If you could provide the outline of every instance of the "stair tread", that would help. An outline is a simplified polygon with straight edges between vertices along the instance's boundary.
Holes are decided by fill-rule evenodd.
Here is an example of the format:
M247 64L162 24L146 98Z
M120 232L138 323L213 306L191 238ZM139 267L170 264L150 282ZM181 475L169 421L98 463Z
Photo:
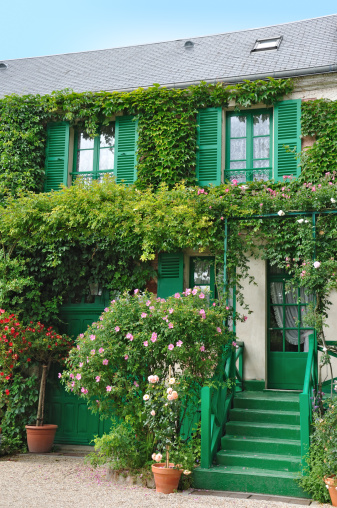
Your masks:
M249 391L244 391L242 392L238 392L235 394L235 398L246 399L254 399L273 400L277 399L278 400L291 401L295 401L299 400L299 392L289 392L265 391L257 392Z
M256 458L270 460L284 460L292 462L299 463L300 465L301 460L301 456L288 455L278 454L266 453L246 452L231 450L223 450L218 451L218 455L225 456L241 457L252 458Z
M230 411L234 413L240 412L255 413L261 414L261 416L265 415L274 414L279 414L291 416L299 416L301 412L297 411L286 411L281 409L279 410L266 410L262 409L246 408L234 408L230 410Z
M227 425L231 424L232 425L247 427L258 427L263 428L284 429L295 430L300 429L300 425L286 424L281 424L270 422L269 423L250 421L249 422L237 420L230 420L227 424Z
M271 438L265 437L259 438L261 437L248 436L246 437L238 436L230 434L227 434L221 439L226 440L241 440L247 442L257 442L257 441L262 443L273 444L277 443L278 444L300 444L300 440L287 439Z
M244 474L254 476L278 477L289 478L293 479L300 476L299 472L293 472L258 468L249 467L233 466L216 465L209 469L199 469L205 471L212 473L235 474L240 475Z

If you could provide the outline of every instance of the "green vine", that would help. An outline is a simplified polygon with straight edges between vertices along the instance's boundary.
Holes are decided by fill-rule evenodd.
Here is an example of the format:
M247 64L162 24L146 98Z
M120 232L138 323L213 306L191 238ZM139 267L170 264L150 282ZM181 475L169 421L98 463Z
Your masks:
M68 90L57 92L43 96L23 96L11 95L0 100L0 196L15 195L28 190L38 192L42 190L43 182L46 135L46 127L49 122L65 120L85 130L90 136L95 136L100 126L108 123L113 115L122 113L139 115L138 160L138 187L143 189L150 185L155 187L164 181L171 187L182 180L189 184L195 184L196 125L196 113L201 108L219 106L226 107L230 101L236 101L237 106L248 107L258 103L271 104L293 90L293 82L289 80L276 80L271 78L267 81L245 82L240 84L227 86L220 84L212 85L204 83L184 89L168 89L155 86L130 92L75 93Z

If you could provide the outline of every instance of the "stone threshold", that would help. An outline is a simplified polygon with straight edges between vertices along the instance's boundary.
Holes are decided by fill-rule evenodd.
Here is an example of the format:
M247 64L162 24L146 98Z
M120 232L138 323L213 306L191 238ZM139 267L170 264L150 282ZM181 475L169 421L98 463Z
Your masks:
M265 494L249 493L229 491L202 490L201 490L191 489L182 494L188 495L209 496L221 497L225 498L238 499L244 499L266 501L275 502L279 502L304 506L318 507L322 505L312 500L304 498L299 498L283 496L276 496Z

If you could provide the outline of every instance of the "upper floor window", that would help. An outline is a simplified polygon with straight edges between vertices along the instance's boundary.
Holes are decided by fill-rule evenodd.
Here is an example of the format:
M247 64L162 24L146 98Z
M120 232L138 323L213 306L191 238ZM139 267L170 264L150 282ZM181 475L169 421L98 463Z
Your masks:
M115 143L115 121L107 126L100 128L100 135L92 138L80 131L76 132L75 137L74 164L71 178L75 179L79 176L82 176L89 180L94 179L101 179L106 173L114 175Z
M225 179L236 180L240 183L247 181L260 180L269 180L272 176L272 111L267 109L262 110L253 110L236 113L227 113L226 160Z

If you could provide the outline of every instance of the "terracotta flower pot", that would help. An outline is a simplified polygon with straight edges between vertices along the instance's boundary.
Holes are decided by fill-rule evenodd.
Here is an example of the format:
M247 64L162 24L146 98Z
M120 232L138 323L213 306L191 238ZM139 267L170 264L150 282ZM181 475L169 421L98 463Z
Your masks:
M154 477L156 488L156 492L167 494L173 493L178 487L179 482L183 469L174 469L174 464L170 463L168 468L165 467L165 463L158 463L156 464L152 464L152 470Z
M329 477L324 477L324 481L328 488L331 500L333 506L337 507L337 482L336 475L332 475Z
M45 453L50 452L53 445L55 434L58 427L57 425L48 424L41 426L33 426L27 425L25 426L27 434L27 441L29 452L34 453Z

